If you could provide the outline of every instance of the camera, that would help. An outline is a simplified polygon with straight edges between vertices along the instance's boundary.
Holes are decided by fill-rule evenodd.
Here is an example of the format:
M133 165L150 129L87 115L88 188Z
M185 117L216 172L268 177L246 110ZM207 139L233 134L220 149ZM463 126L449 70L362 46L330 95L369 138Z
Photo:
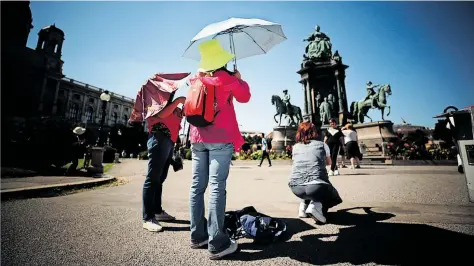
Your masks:
M178 153L174 153L173 157L171 159L171 164L173 168L174 172L175 172L179 171L183 169L183 161L179 154Z

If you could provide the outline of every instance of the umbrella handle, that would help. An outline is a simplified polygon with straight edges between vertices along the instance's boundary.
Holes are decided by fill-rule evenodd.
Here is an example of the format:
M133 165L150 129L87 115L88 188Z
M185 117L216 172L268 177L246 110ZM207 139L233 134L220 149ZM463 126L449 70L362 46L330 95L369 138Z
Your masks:
M230 47L231 53L233 53L235 55L235 48L233 36L233 35L232 31L229 35L230 43ZM234 62L234 72L238 71L237 70L237 67L236 56L234 56L233 60Z

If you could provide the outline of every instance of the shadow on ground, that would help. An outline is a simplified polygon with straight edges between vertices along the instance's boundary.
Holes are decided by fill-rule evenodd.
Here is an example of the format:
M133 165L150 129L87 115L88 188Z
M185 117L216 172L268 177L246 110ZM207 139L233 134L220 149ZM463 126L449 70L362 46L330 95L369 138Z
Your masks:
M390 265L422 265L435 264L462 265L461 261L470 259L471 250L468 243L474 243L474 237L422 224L385 223L381 222L395 216L389 213L375 213L369 208L354 208L336 211L328 214L328 223L349 227L342 227L337 234L321 234L305 235L296 241L280 242L267 246L260 246L250 243L240 244L241 252L234 255L228 259L240 261L255 261L278 257L287 257L300 262L323 265L341 263L349 263L357 265L371 263ZM312 227L299 219L286 219L291 235L308 230ZM356 214L349 211L355 209L364 209L365 214Z

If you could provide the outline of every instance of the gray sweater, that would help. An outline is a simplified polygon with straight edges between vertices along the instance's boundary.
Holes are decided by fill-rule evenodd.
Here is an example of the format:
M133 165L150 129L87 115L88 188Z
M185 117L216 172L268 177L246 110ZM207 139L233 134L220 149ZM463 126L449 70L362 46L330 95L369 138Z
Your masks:
M298 143L293 146L292 156L293 162L289 183L290 187L301 185L306 185L307 183L316 184L330 184L326 167L326 152L324 148L324 142L313 140L309 144Z

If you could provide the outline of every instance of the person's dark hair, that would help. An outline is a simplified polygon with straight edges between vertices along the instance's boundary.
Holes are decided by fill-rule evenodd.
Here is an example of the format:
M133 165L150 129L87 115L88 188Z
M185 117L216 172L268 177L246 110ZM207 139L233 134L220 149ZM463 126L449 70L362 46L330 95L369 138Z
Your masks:
M261 133L262 138L266 137L265 136L265 134L263 133Z
M226 72L230 75L234 75L234 72L231 71L227 69L227 65L224 65L224 66L220 68L213 71L211 72L224 71Z
M333 122L337 124L337 123L336 119L332 118L329 120L330 123Z
M311 140L317 140L319 136L317 130L316 126L313 123L309 122L302 122L298 127L296 135L296 139L295 139L297 143L302 143L306 144L310 143Z

